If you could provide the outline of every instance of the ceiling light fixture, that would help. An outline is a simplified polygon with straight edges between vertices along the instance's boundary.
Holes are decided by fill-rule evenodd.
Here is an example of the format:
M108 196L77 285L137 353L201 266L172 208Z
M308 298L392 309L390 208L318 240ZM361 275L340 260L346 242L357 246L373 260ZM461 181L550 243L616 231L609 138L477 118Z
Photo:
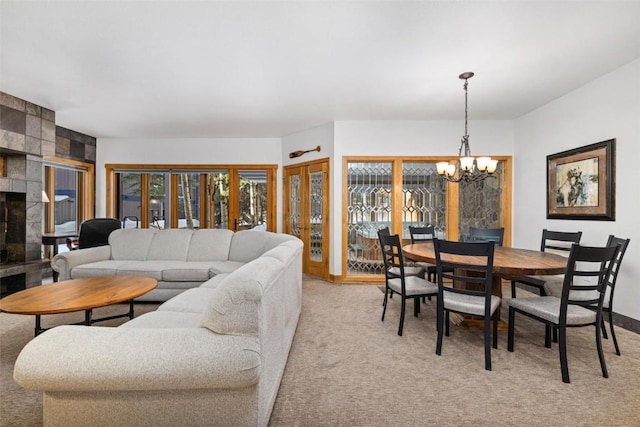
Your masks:
M445 162L438 162L436 165L438 174L450 182L458 183L462 181L469 182L481 181L495 173L497 166L497 160L494 160L489 157L479 157L476 159L471 156L471 151L469 145L468 125L467 121L468 115L468 106L467 95L468 79L474 76L474 72L464 72L458 78L465 80L464 86L465 96L465 134L462 138L459 153L459 157L455 163Z

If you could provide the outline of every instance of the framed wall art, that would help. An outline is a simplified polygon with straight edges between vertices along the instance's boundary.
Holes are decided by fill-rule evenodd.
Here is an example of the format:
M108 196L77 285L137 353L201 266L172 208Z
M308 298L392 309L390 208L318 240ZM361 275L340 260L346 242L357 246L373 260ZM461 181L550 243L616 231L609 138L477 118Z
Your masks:
M596 220L615 221L615 139L601 142L547 156L547 219Z

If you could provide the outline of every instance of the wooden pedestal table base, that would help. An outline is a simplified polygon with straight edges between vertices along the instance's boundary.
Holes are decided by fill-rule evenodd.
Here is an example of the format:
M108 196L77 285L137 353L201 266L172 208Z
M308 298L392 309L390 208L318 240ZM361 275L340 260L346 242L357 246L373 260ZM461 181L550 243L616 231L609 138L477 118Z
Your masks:
M134 318L134 308L133 299L138 297L154 289L157 285L157 280L148 277L126 276L105 276L99 277L75 279L52 284L39 286L27 289L8 296L0 300L0 311L14 314L35 315L35 336L47 329L41 327L41 315L66 313L85 310L85 321L77 324L90 325L94 323L124 317ZM129 301L129 311L123 314L100 318L96 319L92 318L92 309Z

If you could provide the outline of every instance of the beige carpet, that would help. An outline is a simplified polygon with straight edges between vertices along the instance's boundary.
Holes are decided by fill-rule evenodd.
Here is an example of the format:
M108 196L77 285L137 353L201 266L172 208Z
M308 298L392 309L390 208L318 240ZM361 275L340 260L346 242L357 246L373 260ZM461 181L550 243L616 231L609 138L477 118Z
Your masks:
M622 357L616 356L611 342L605 339L604 346L610 378L602 378L595 348L593 328L574 329L569 332L569 365L572 384L561 382L557 346L547 350L543 344L543 327L522 317L517 317L516 352L506 352L506 332L499 332L499 349L493 351L493 372L484 371L482 331L452 326L451 337L445 337L442 356L435 356L435 302L423 304L422 315L416 319L409 310L403 337L398 337L399 303L397 297L390 301L385 322L380 322L382 294L376 285L335 285L322 281L304 278L303 311L269 426L494 426L498 425L591 426L640 426L640 336L617 328ZM37 426L42 424L40 394L23 390L12 381L12 367L18 352L33 335L33 317L2 314L0 316L0 379L1 383L0 424L4 426ZM82 313L45 317L45 325L82 320ZM137 314L155 309L156 305L137 305ZM123 320L113 320L108 324L117 324ZM117 310L111 307L103 309L108 312Z

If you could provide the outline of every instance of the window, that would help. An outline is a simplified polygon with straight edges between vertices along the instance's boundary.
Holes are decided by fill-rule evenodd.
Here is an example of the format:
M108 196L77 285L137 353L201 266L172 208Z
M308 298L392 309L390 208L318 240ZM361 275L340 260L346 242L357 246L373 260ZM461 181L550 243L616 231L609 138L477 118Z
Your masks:
M112 200L107 200L107 213L114 212L116 217L124 218L129 216L137 218L139 226L157 228L226 228L234 230L258 228L276 230L275 211L275 175L277 167L272 165L235 167L175 165L107 165L107 194L111 193L109 187L116 189Z
M511 157L497 157L499 164L497 173L483 182L454 184L448 183L437 175L436 164L441 158L410 159L396 158L344 158L343 225L343 277L361 281L378 281L383 272L383 268L377 233L380 228L389 227L392 233L401 235L404 244L410 244L409 226L434 226L437 237L456 240L465 234L470 226L485 227L505 227L505 245L510 244L510 180Z

